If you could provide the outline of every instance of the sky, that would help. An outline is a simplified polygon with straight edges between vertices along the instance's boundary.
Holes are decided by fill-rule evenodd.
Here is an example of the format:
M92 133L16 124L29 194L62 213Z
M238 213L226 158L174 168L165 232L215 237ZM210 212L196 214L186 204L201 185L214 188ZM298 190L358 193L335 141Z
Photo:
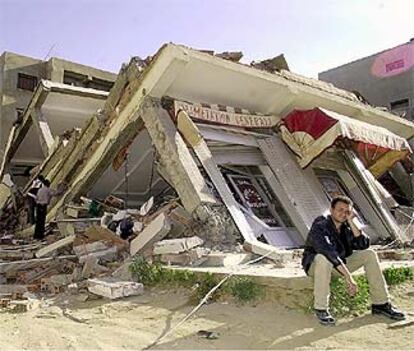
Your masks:
M127 62L133 56L145 57L154 54L163 43L172 42L200 49L211 49L217 52L228 51L242 51L244 55L242 62L247 63L284 54L292 71L312 77L323 71L406 42L414 37L414 0L251 0L44 0L0 0L0 52L9 51L42 59L53 57L58 57L118 73L123 62Z

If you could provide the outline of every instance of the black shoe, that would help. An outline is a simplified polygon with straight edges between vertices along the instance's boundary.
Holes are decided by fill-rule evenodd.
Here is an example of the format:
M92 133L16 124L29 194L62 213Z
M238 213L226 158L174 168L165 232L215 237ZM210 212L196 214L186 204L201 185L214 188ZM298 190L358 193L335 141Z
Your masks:
M328 310L322 310L314 309L315 315L318 319L320 323L320 324L328 326L334 326L335 324L335 320L329 312Z
M389 318L395 320L403 320L406 318L403 312L400 311L395 308L390 304L392 303L384 303L386 304L378 305L372 305L372 314L381 314L388 317Z

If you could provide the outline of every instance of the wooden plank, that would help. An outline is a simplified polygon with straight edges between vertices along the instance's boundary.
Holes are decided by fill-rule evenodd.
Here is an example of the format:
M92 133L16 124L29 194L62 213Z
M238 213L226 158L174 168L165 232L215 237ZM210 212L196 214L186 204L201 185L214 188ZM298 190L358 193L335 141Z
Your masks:
M51 244L37 251L35 255L37 258L41 258L50 254L57 250L74 242L74 241L76 237L75 235L71 235L67 237L66 237Z

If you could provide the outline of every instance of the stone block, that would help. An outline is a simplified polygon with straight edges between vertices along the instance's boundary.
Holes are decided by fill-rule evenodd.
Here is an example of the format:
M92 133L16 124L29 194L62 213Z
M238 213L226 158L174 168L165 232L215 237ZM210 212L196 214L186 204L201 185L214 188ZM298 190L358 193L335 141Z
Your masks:
M195 247L200 246L204 243L203 240L196 236L191 237L176 239L163 240L158 242L154 244L154 248L153 252L155 255L164 254L176 254L187 251Z
M252 255L249 253L221 253L215 252L207 255L205 260L202 265L205 267L228 267L240 265L245 263L252 259Z
M79 263L84 264L89 257L94 257L98 259L100 263L105 262L110 262L114 261L117 257L117 247L114 246L107 249L90 253L79 257Z
M148 224L138 236L138 237L133 240L130 245L130 253L132 256L139 252L144 250L156 242L163 239L169 232L171 228L171 225L169 220L164 213L160 213L151 223Z
M111 277L99 279L88 279L88 291L94 294L111 299L116 299L136 295L141 295L143 292L143 284L135 282L129 281L124 281Z
M171 265L190 266L197 266L202 265L207 258L206 257L209 251L208 249L202 248L194 248L188 251L176 254L162 254L160 257L161 262L167 264Z
M108 249L108 246L105 241L101 240L102 241L98 241L86 244L75 246L73 248L74 251L77 256L82 256L91 253Z

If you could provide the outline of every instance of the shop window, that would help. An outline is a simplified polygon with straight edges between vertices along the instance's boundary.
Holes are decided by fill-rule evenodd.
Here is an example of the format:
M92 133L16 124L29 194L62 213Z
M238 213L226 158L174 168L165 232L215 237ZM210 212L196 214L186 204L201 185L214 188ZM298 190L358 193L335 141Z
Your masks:
M277 198L273 193L265 178L260 172L257 167L239 167L243 169L239 172L233 169L223 168L222 172L237 202L245 208L249 212L254 215L270 227L274 228L283 227L293 227L293 224Z
M35 76L27 75L29 74L18 73L17 88L19 89L33 91L36 87L38 82L38 78Z

